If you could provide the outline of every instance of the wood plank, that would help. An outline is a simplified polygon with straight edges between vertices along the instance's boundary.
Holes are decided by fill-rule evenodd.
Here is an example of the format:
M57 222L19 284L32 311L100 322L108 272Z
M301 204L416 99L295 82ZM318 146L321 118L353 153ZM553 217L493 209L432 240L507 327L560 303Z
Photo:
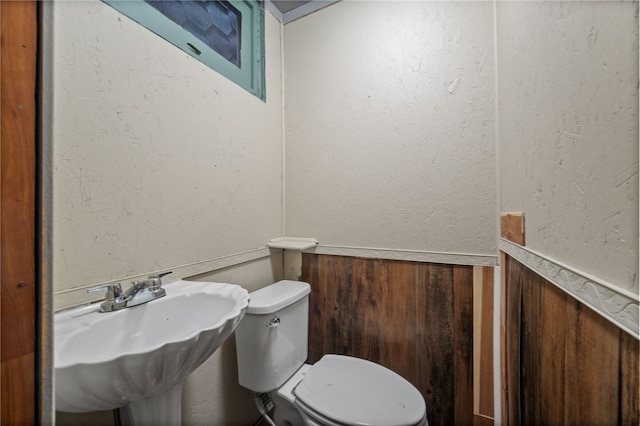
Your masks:
M501 216L501 237L520 245L523 246L525 245L524 213L503 213Z
M510 330L507 326L507 313L508 299L507 294L508 290L507 281L507 269L508 271L507 255L500 250L499 255L501 268L500 269L500 356L501 360L500 377L500 396L501 418L505 425L510 425L509 421L510 417L509 410L510 405L508 391L509 376L514 373L507 361L508 343L510 336Z
M35 333L35 257L34 252L35 240L35 76L37 39L36 34L36 3L26 2L2 2L1 23L1 71L2 75L0 87L2 115L0 156L2 173L0 222L1 226L1 253L2 295L0 313L2 317L2 360L14 358L34 351Z
M35 366L35 353L30 353L7 360L3 360L0 364L0 368L2 403L2 414L0 420L0 424L4 426L29 425L36 425L36 411L34 405L35 397L35 377L33 373Z
M638 382L640 375L640 343L637 339L623 331L620 331L620 362L619 366L620 388L620 412L619 425L640 425L640 387Z
M482 325L483 303L483 266L473 266L473 317L473 343L474 347L473 352L473 361L474 383L473 389L474 395L474 414L479 414L480 408L480 374L482 370L481 366L482 344Z
M505 372L506 402L504 422L508 425L518 425L522 423L520 415L521 400L520 395L520 377L521 367L520 363L521 353L520 347L522 295L522 284L521 270L518 266L519 264L508 256L503 264L506 275L503 291L505 295L505 314L503 318L505 330L505 348L502 361Z
M565 342L566 328L558 325L566 323L567 295L554 286L550 286L543 278L517 263L524 284L522 294L521 379L520 390L522 400L528 402L521 405L522 418L534 424L563 424L565 395L563 390L565 370ZM535 404L529 403L536 400Z
M539 401L540 411L544 416L540 421L545 421L549 424L560 424L563 420L563 414L567 396L562 390L566 366L564 357L566 340L567 327L558 325L565 324L568 306L569 296L530 270L524 270L531 275L525 279L529 287L536 287L540 289L539 296L539 313L540 318L538 324L539 330L536 343L539 359L538 363L539 367L538 373L539 389L544 390L537 395L531 396Z
M479 393L478 398L478 410L476 413L488 418L493 418L494 414L494 387L493 372L494 368L493 355L493 315L494 309L493 305L494 293L494 267L482 267L482 288L481 301L482 311L480 315L480 324L479 371L478 377L479 381L478 388Z
M521 295L520 360L520 395L521 401L529 401L541 396L539 373L542 367L539 354L540 338L540 325L542 321L540 317L541 307L541 287L523 279ZM525 403L520 406L521 419L526 423L539 424L541 417L538 411L540 404L531 404ZM523 275L526 271L521 268L518 272Z
M2 112L0 138L0 168L1 172L0 193L0 307L0 356L1 362L0 425L35 424L37 405L35 389L36 317L35 226L36 221L35 210L36 92L37 32L37 3L33 1L0 2L0 100Z
M566 366L564 380L565 387L564 422L576 424L595 424L602 425L618 423L619 393L619 329L595 312L576 300L572 299L566 314L567 333L565 355Z
M454 352L456 347L454 340L454 293L453 270L435 265L427 265L418 269L418 280L424 290L417 294L419 304L422 308L416 320L429 326L422 337L425 345L418 361L418 367L425 372L426 380L421 390L427 403L429 424L448 425L455 423L455 393Z
M473 410L473 295L473 267L454 265L453 270L454 284L454 298L453 302L454 318L453 330L454 342L454 374L455 378L454 389L454 399L455 425L473 425L474 421Z

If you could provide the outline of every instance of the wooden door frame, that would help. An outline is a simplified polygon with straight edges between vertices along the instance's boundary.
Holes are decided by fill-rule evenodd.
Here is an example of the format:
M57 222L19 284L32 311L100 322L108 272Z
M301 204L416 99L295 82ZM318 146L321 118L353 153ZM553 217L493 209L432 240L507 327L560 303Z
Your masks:
M52 345L52 318L50 282L50 233L51 169L42 165L50 163L50 151L42 149L43 111L50 115L50 109L43 108L41 72L44 63L39 35L39 3L34 0L11 2L0 2L0 30L2 36L0 69L2 107L1 162L0 169L2 177L0 233L2 237L0 272L2 279L0 290L0 316L2 320L2 330L0 343L2 371L0 378L0 424L53 424Z

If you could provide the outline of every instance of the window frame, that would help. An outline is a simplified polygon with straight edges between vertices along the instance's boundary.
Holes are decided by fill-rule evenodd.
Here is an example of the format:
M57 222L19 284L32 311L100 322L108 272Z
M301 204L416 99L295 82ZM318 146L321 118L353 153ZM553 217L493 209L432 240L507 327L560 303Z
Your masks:
M264 10L262 2L258 0L228 0L242 15L240 34L241 46L240 59L240 68L226 59L199 39L143 0L101 0L106 4L158 35L194 58L237 84L263 101L266 101L265 78L265 57Z

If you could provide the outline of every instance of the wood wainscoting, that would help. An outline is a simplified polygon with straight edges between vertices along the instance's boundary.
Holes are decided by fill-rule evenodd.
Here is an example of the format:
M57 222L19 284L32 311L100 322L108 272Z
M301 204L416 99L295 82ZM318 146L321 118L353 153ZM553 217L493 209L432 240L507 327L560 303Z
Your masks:
M505 256L503 263L505 286L503 290L503 385L507 385L503 397L503 423L509 425L527 424L534 425L640 425L639 404L639 341L548 281L509 256Z
M301 280L311 283L310 307L309 350L308 362L313 363L326 353L342 354L370 360L396 371L418 388L426 400L429 425L473 425L473 267L391 260L370 259L303 253Z

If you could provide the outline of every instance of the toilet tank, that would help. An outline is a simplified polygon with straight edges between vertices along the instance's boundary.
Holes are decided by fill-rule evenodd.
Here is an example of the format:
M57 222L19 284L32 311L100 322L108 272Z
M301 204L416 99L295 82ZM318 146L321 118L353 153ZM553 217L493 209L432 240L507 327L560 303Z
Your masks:
M307 358L308 328L308 300L311 286L304 282L283 280L250 293L250 302L245 316L235 330L236 339L239 382L242 386L255 392L267 392L277 389L303 365Z

